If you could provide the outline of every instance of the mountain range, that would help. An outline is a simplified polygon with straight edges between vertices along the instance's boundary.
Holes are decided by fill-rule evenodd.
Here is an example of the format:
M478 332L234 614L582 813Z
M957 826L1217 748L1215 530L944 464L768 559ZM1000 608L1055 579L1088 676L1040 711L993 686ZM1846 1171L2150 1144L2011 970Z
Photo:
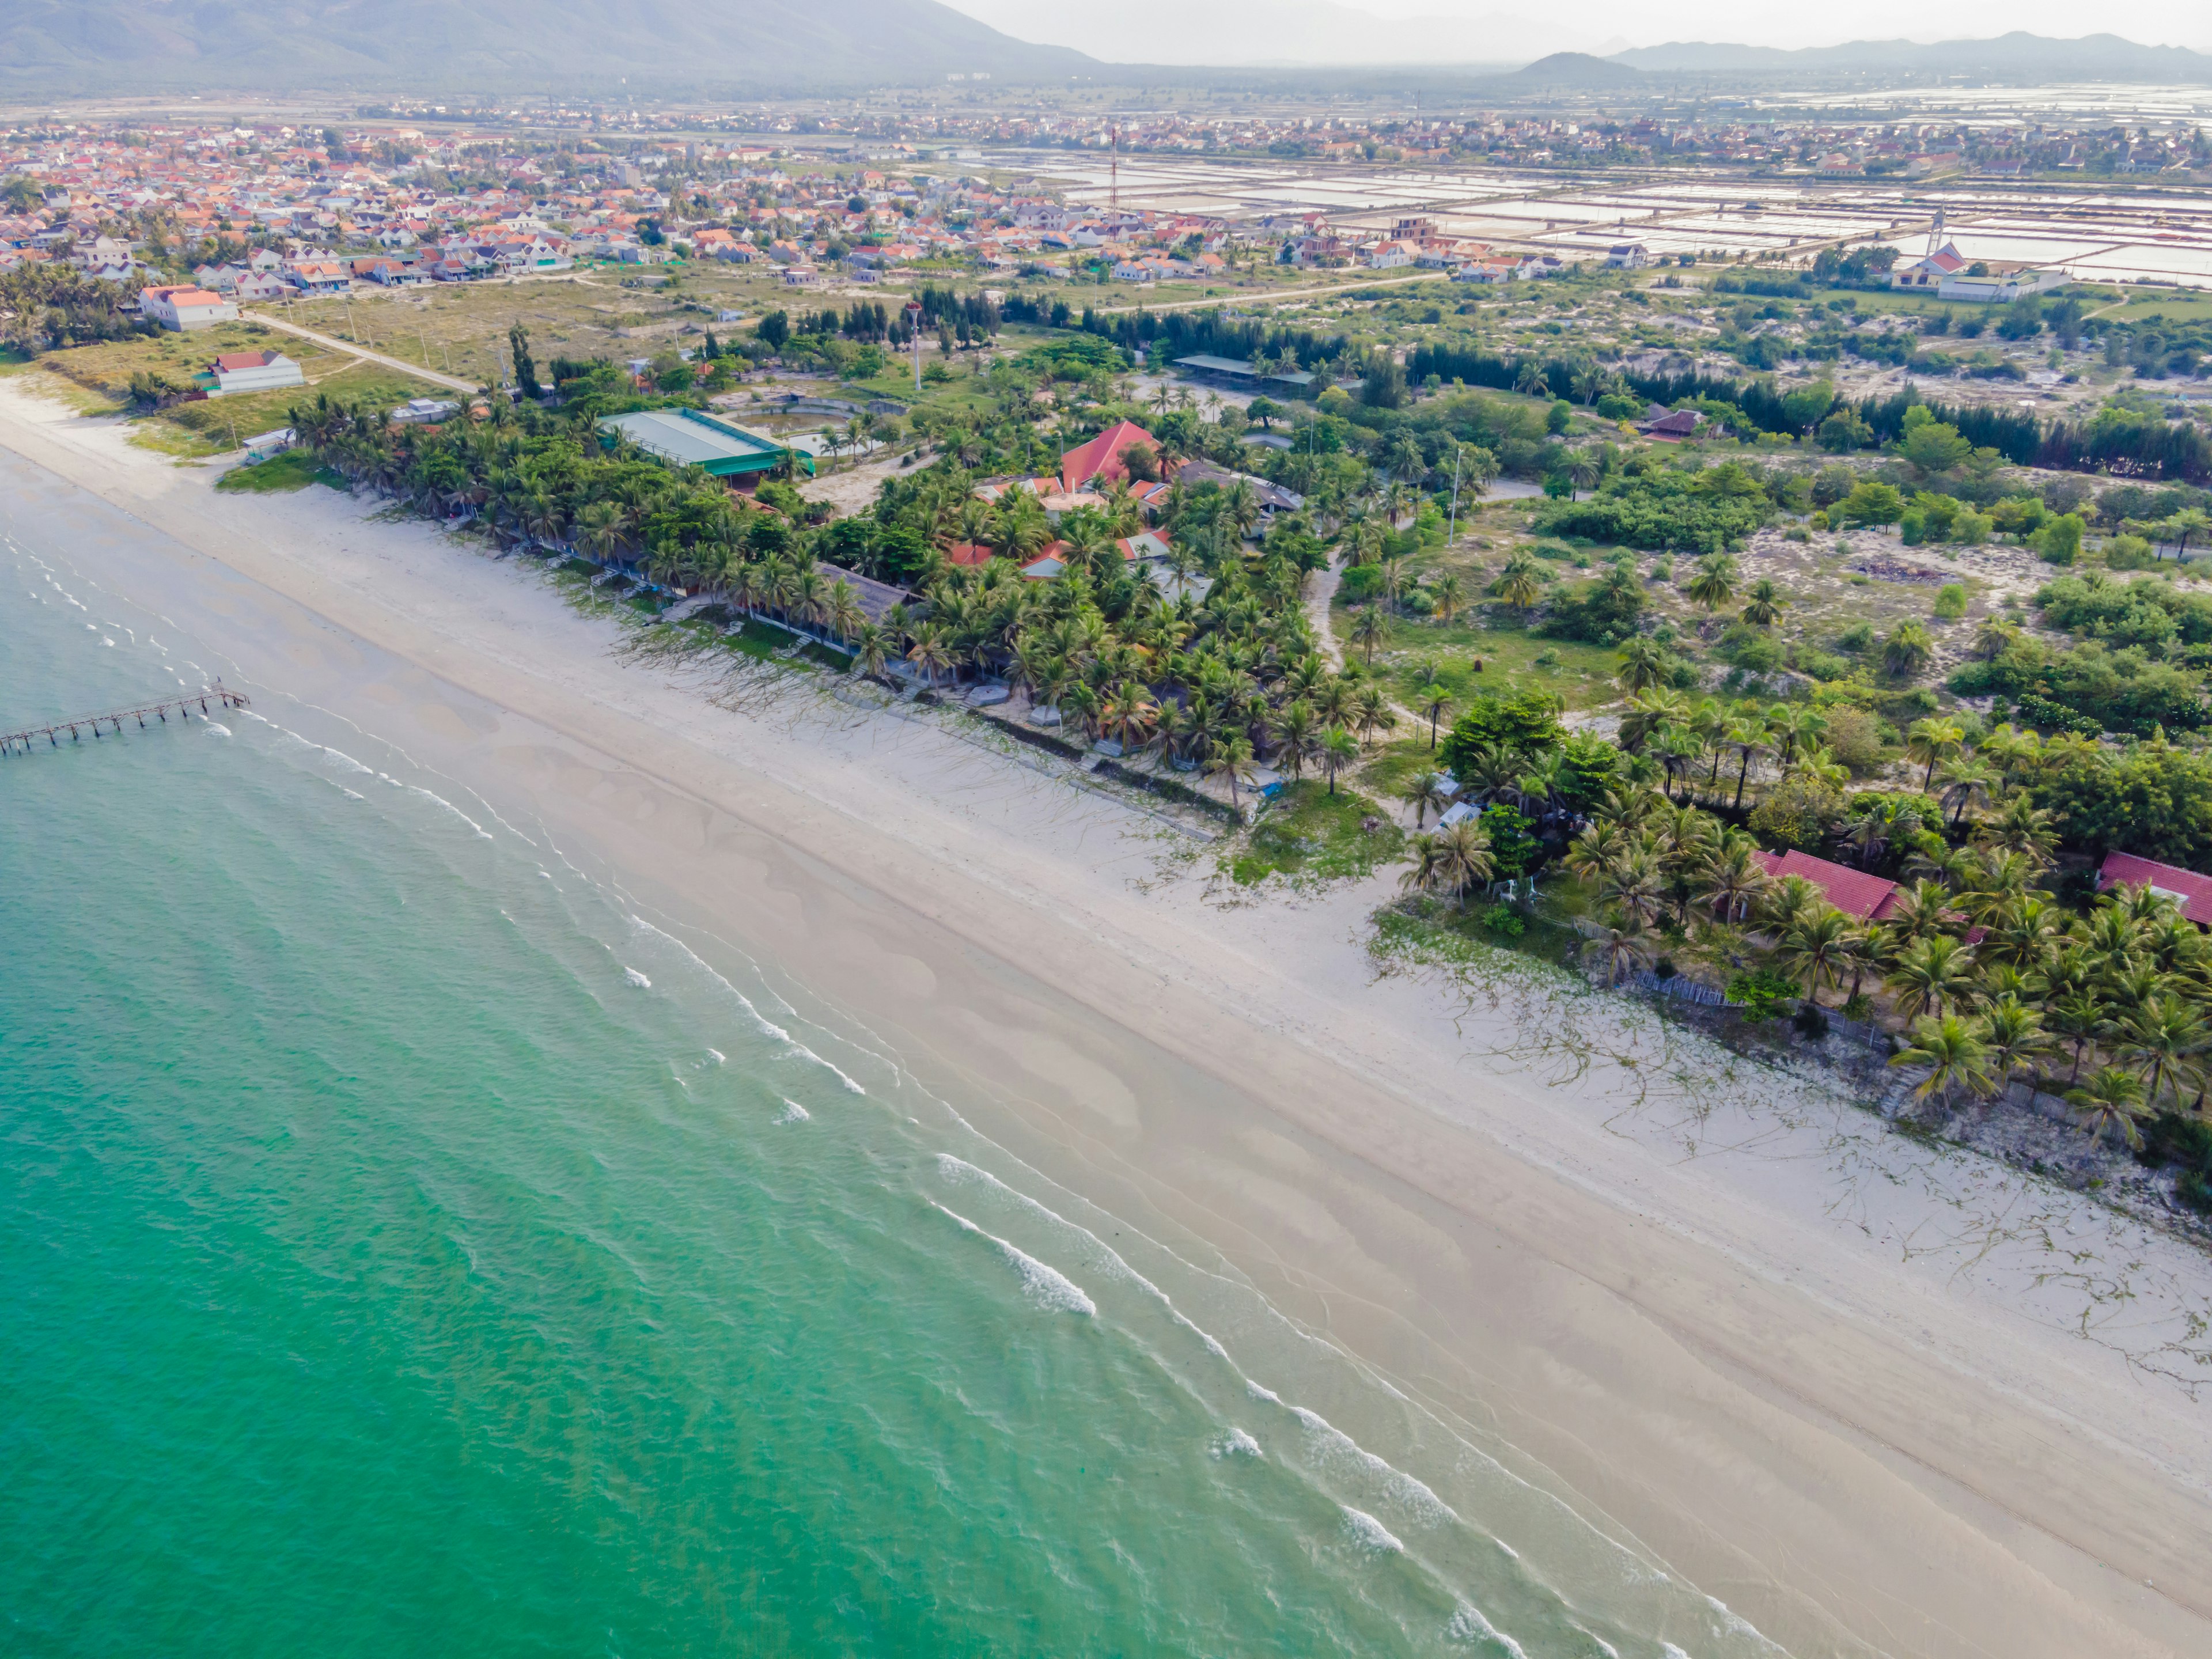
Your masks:
M955 74L1035 84L1096 72L1099 66L1076 52L1020 41L930 0L0 0L0 88L66 94L331 89L511 93L554 91L617 96L624 88L671 93L696 88L773 94L939 82Z
M1922 44L1903 40L1858 41L1827 47L1787 50L1735 45L1680 42L1619 52L1606 61L1656 76L1683 75L1802 78L1857 75L1948 76L2043 82L2097 80L2199 82L2212 79L2212 56L2177 46L2141 45L2107 33L2062 40L2016 31L1994 38Z
M1657 90L1682 82L1749 84L1965 79L2033 83L2071 80L2212 82L2212 57L2179 47L2142 46L2106 33L2068 42L2022 33L1928 45L1887 40L1796 51L1692 41L1624 50L1541 17L1382 19L1331 0L1125 0L1104 11L1037 14L1027 0L0 0L0 89L20 97L327 92L579 96L790 95L960 83L1139 86L1170 97L1179 86L1272 86L1320 91L1438 90L1503 100L1556 90ZM1000 21L1082 44L1032 44L991 25Z

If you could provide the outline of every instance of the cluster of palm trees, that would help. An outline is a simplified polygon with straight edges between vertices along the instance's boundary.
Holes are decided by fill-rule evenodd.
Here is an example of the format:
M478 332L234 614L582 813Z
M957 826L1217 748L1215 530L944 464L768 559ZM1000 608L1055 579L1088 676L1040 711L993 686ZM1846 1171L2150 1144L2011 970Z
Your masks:
M1754 701L1726 702L1709 696L1693 702L1685 694L1657 682L1668 667L1663 648L1641 636L1625 647L1622 683L1632 693L1618 732L1619 745L1632 760L1631 775L1656 772L1670 793L1721 799L1733 787L1730 811L1739 811L1753 771L1771 760L1783 778L1799 773L1839 789L1850 774L1819 741L1828 727L1826 716L1808 705L1779 702L1763 708ZM1733 780L1724 778L1723 769L1729 759L1735 761Z
M2212 955L2203 933L2166 898L2146 889L2115 889L2085 913L2063 907L2044 884L2057 841L2047 814L2018 796L1975 821L1971 838L1955 846L1923 819L1870 811L1845 830L1867 851L1902 849L1905 879L1872 919L1845 913L1829 902L1824 887L1799 877L1772 878L1749 836L1651 788L1631 786L1616 792L1569 849L1567 866L1590 888L1607 920L1597 945L1614 981L1661 951L1702 944L1716 959L1738 960L1759 949L1818 1006L1824 990L1841 991L1847 1015L1878 1018L1877 991L1911 1039L1891 1063L1925 1072L1915 1095L1942 1103L2000 1094L2017 1079L2063 1093L2095 1138L2114 1130L2136 1145L2140 1121L2156 1109L2203 1105L2211 1043Z

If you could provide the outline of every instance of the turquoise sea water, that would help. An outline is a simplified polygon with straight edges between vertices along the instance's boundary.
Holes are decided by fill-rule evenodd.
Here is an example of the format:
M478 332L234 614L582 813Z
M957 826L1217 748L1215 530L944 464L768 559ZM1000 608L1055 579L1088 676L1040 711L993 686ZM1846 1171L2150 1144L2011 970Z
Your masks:
M23 1655L1287 1654L1724 1655L1773 1651L1715 1604L1610 1542L1260 1304L1230 1273L1134 1236L1006 1158L862 1031L842 1029L775 975L647 915L459 787L256 684L251 712L0 762L0 1647ZM118 705L228 670L207 645L112 594L74 561L46 491L0 524L0 717ZM1338 1432L1346 1412L1394 1427L1383 1448Z

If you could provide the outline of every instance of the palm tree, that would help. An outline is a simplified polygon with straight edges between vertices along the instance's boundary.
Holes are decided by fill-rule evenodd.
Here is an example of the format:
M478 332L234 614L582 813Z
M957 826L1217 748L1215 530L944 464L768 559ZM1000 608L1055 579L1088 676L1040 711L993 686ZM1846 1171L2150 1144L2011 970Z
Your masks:
M1364 660L1371 664L1375 648L1388 635L1388 623L1378 605L1371 603L1362 608L1354 620L1352 630L1353 641L1362 647Z
M1415 809L1417 830L1424 824L1428 811L1432 809L1441 815L1449 804L1451 793L1442 774L1430 771L1415 775L1404 787L1401 799Z
M1826 731L1826 719L1816 710L1796 705L1778 704L1768 710L1764 719L1768 732L1773 738L1777 757L1786 772L1791 766L1799 748L1820 736Z
M1508 559L1490 589L1504 604L1526 613L1531 611L1542 595L1534 558L1524 550L1516 550Z
M952 653L943 627L933 620L920 623L914 630L906 656L924 672L930 684L933 687L939 672L950 670L953 664Z
M1990 1003L1981 1021L1981 1032L1988 1045L1994 1082L1993 1093L2002 1093L2017 1072L2033 1063L2036 1056L2049 1051L2051 1041L2043 1028L2043 1015L2023 1004L2016 994L2007 993Z
M1725 738L1726 746L1735 749L1740 754L1739 781L1733 810L1740 811L1749 766L1753 757L1769 751L1765 730L1760 724L1747 719L1731 722Z
M1462 579L1456 572L1447 571L1430 584L1429 589L1434 613L1443 623L1449 625L1463 605L1463 589Z
M1800 913L1781 936L1777 954L1793 973L1806 982L1808 1000L1817 1005L1821 984L1839 982L1843 967L1850 960L1853 928L1850 919L1840 910L1825 903L1814 910Z
M2198 1058L2211 1042L2201 1012L2176 995L2157 994L2128 1013L2113 1026L2119 1054L2135 1060L2140 1066L2145 1099L2154 1104L2170 1089L2177 1089L2183 1080L2202 1075Z
M1916 1098L1924 1101L1932 1095L1946 1100L1957 1090L1978 1094L1987 1090L1990 1083L1989 1048L1976 1023L1954 1015L1916 1019L1912 1029L1913 1044L1893 1055L1888 1063L1893 1066L1929 1068L1929 1075L1912 1091Z
M1616 679L1624 692L1633 697L1662 684L1671 672L1672 662L1664 647L1647 636L1636 635L1621 647L1621 665Z
M1514 390L1524 395L1537 398L1545 398L1550 396L1550 386L1540 367L1532 360L1522 363L1515 380Z
M1909 1019L1928 1013L1941 1018L1949 1006L1971 997L1974 983L1974 954L1972 949L1948 934L1938 934L1913 940L1898 953L1887 982L1896 994L1898 1010Z
M1331 727L1321 739L1318 747L1319 759L1328 781L1328 793L1334 797L1339 775L1357 763L1359 753L1358 743L1351 732L1341 725Z
M1354 700L1352 722L1363 744L1371 741L1376 731L1393 729L1397 722L1397 715L1380 685L1370 683L1359 688Z
M1618 859L1601 872L1598 885L1600 902L1613 907L1639 933L1656 923L1665 904L1665 891L1658 863L1649 853L1637 851Z
M1567 462L1566 473L1571 490L1580 492L1593 489L1604 477L1605 470L1601 458L1589 448L1577 449Z
M840 579L830 588L821 620L841 640L851 641L867 623L856 592L846 580Z
M852 665L856 672L869 678L882 679L886 671L890 654L890 644L884 631L878 625L863 621L853 635L854 648Z
M1952 830L1956 834L1966 811L1978 795L1986 801L1996 780L1996 773L1977 757L1960 756L1947 761L1942 767L1946 782L1938 799L1952 808Z
M1134 682L1124 681L1107 700L1101 716L1101 728L1121 745L1126 752L1133 752L1149 742L1158 723L1159 708Z
M1753 585L1748 593L1748 601L1741 613L1742 621L1759 628L1771 627L1788 602L1780 597L1780 591L1771 579L1763 578Z
M1620 927L1601 926L1591 939L1606 965L1607 986L1618 985L1634 969L1650 959L1651 953L1649 933L1631 919Z
M2115 1066L2100 1067L2085 1085L2068 1089L2065 1098L2083 1126L2089 1130L2092 1145L2099 1144L2107 1128L2117 1128L2130 1148L2139 1148L2143 1142L2137 1123L2149 1114L2144 1103L2144 1085L2136 1075Z
M1238 790L1239 782L1249 783L1253 777L1253 750L1250 740L1240 732L1227 735L1212 745L1205 763L1206 775L1225 777L1231 790L1233 805L1242 811Z
M1736 591L1738 570L1735 560L1729 553L1715 552L1700 560L1698 573L1686 589L1688 597L1711 614L1728 602Z
M1618 732L1619 746L1631 754L1641 752L1650 741L1686 723L1690 710L1686 701L1679 692L1665 689L1653 689L1650 680L1639 687L1630 683L1640 677L1635 648L1651 642L1641 639L1633 641L1623 650L1624 669L1620 680L1632 693L1627 713L1623 716Z
M1401 891L1431 893L1443 880L1443 838L1437 835L1422 833L1415 835L1411 844L1413 859L1413 866L1401 877Z
M578 541L602 563L611 562L624 545L624 514L622 507L611 501L600 500L587 503L577 514Z
M1932 641L1924 625L1911 618L1900 623L1891 633L1883 644L1883 662L1886 672L1893 678L1902 679L1922 672L1932 655Z
M1431 752L1437 747L1439 722L1442 713L1453 705L1454 698L1437 665L1431 660L1423 663L1418 681L1419 706L1431 724Z
M1720 908L1724 920L1733 921L1747 912L1751 902L1770 884L1771 878L1754 855L1754 846L1740 840L1732 842L1708 862L1700 894L1706 902Z
M1271 734L1278 746L1279 756L1295 778L1302 777L1304 766L1314 755L1320 734L1320 723L1311 705L1302 699L1294 699L1279 711L1273 722Z
M1907 732L1905 751L1907 757L1917 763L1924 763L1923 792L1929 787L1936 764L1960 752L1965 732L1956 723L1929 716L1913 723Z
M1452 893L1455 902L1463 902L1467 890L1490 879L1494 867L1489 837L1478 821L1468 817L1442 830L1436 836L1441 884Z
M1989 844L2028 857L2039 866L2047 864L2058 842L2051 811L2034 806L2031 799L2023 793L2006 798L1995 817L1984 819L1977 830L1978 836ZM1989 752L1986 742L1981 752Z

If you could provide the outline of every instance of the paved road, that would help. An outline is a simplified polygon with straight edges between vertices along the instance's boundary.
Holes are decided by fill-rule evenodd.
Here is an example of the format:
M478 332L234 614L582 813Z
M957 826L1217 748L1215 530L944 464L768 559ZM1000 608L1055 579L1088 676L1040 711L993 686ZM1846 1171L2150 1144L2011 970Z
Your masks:
M472 396L481 389L478 385L398 359L301 326L276 317L264 310L251 312L249 319L313 342L328 349L389 367L419 379Z

